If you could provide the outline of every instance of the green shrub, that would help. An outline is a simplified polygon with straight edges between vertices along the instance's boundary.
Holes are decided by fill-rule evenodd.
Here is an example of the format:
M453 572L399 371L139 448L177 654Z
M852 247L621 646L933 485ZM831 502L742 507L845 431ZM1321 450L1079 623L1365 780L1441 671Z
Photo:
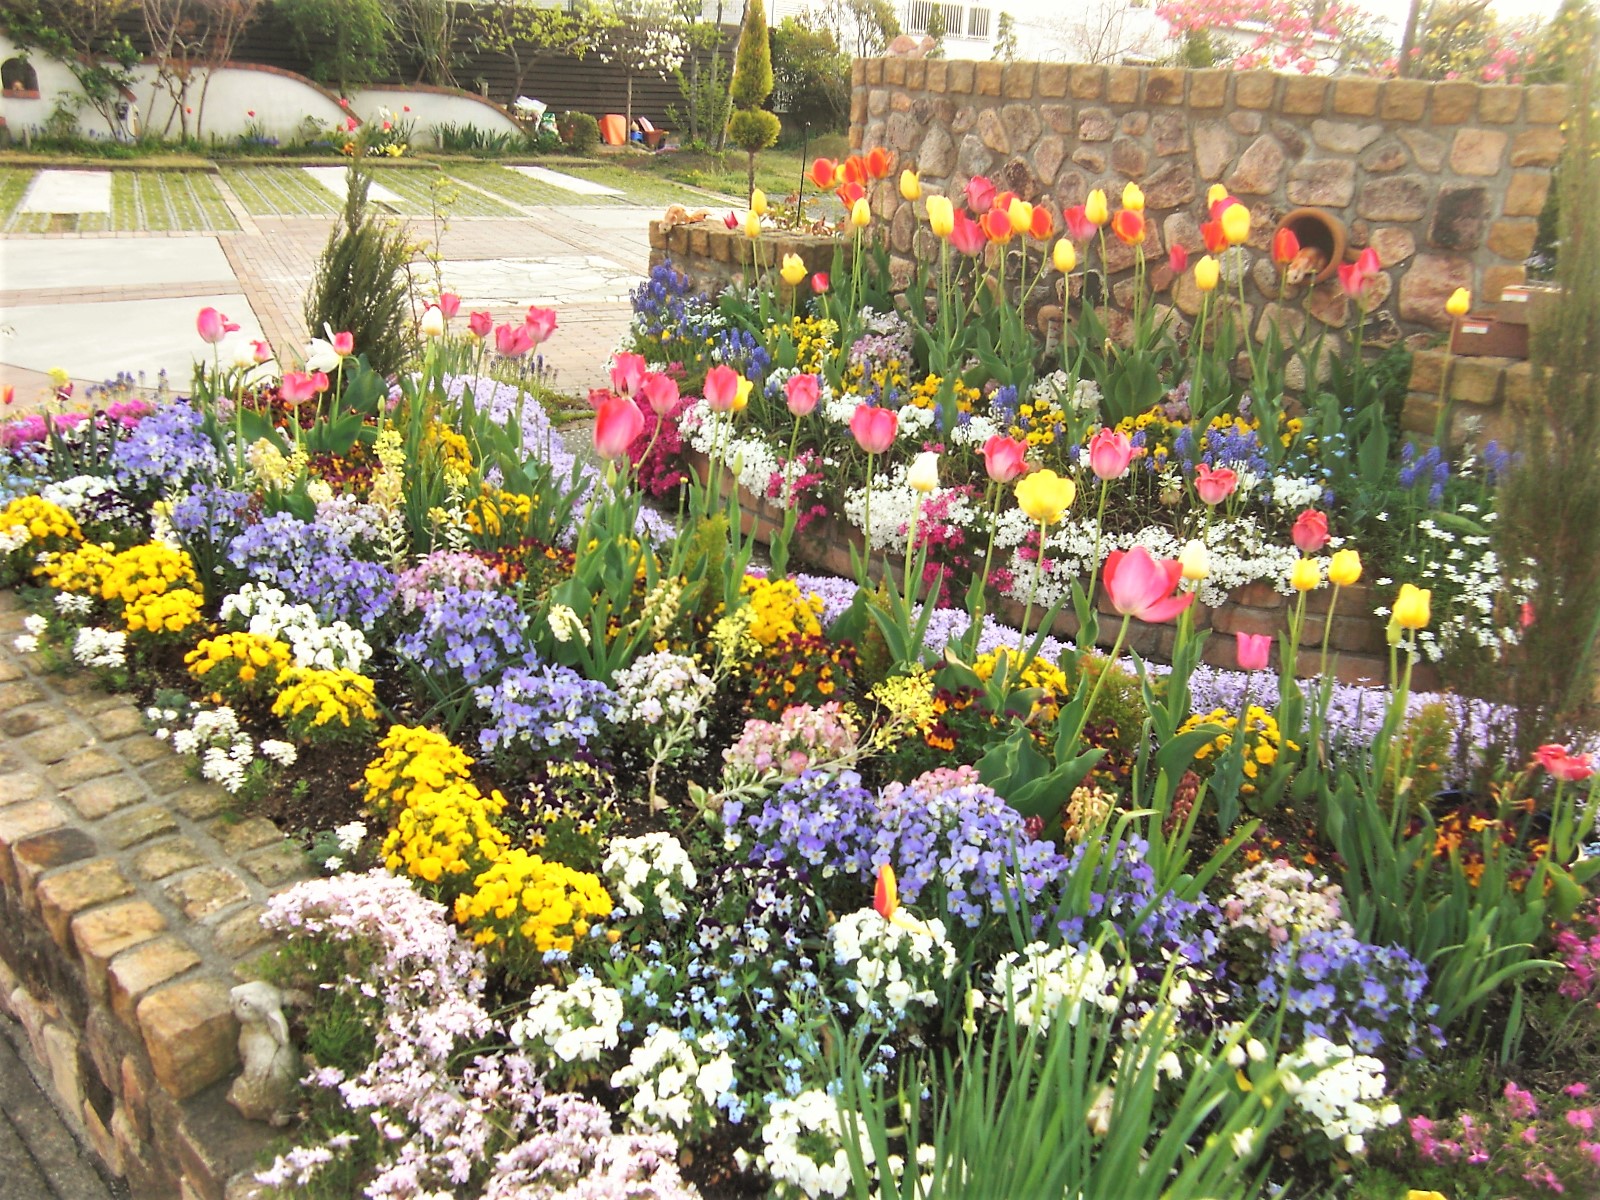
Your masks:
M490 132L469 123L463 124L446 123L435 127L433 131L438 147L447 152L479 154L501 154L520 148L523 139L520 135L508 132Z
M569 111L559 115L557 119L557 128L563 144L578 154L587 154L593 152L600 143L600 133L598 120L588 113Z
M299 49L309 61L309 73L315 81L333 86L344 92L382 76L389 65L394 24L383 0L276 0L276 6Z

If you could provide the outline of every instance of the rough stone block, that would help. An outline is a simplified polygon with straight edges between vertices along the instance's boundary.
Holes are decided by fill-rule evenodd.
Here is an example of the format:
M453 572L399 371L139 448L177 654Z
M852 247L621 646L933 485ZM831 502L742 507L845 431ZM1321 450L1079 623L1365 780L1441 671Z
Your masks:
M1235 74L1234 101L1236 106L1247 109L1260 110L1271 108L1277 92L1278 76L1268 71L1248 71Z
M1373 221L1396 222L1407 222L1421 219L1428 210L1429 188L1426 178L1418 176L1402 176L1373 181L1363 187L1357 200L1357 211L1362 218Z
M228 856L235 857L247 851L257 849L280 841L283 835L271 821L261 817L251 817L235 822L213 822L207 830ZM781 258L781 251L773 257Z
M35 775L18 772L0 776L0 807L37 799L43 790L42 781Z
M282 841L277 845L254 852L240 859L240 865L262 884L268 887L273 887L306 873L308 868L306 857L300 848L292 842Z
M1261 135L1242 155L1226 182L1230 191L1237 195L1267 195L1276 191L1280 185L1287 160L1283 145L1271 135ZM1241 84L1245 81L1241 75Z
M1458 174L1474 176L1490 176L1499 174L1509 136L1503 131L1472 128L1466 128L1458 132L1452 145L1450 156L1450 168Z
M132 869L142 880L151 881L164 879L177 873L203 865L208 861L206 854L189 838L180 836L157 842L139 851L132 860Z
M1537 376L1532 364L1524 361L1512 363L1502 374L1502 397L1507 407L1519 412L1526 412L1531 405L1537 392Z
M1491 224L1487 241L1488 247L1498 256L1520 263L1527 259L1533 248L1537 236L1538 224L1534 219L1496 221Z
M119 772L78 785L66 793L66 799L81 816L89 820L99 820L109 814L147 801L148 794L140 779L132 774Z
M1478 115L1481 121L1494 124L1513 124L1520 115L1524 89L1520 86L1500 85L1487 85L1480 88L1479 94Z
M1004 64L1002 83L1002 94L1007 100L1028 100L1033 98L1035 86L1035 63L1016 62Z
M1487 297L1499 297L1507 287L1526 282L1526 269L1523 264L1515 265L1496 265L1485 268L1482 277L1482 294Z
M1333 111L1340 115L1371 116L1376 114L1383 81L1371 78L1346 77L1334 81Z
M1166 106L1180 106L1185 100L1185 83L1189 74L1186 70L1175 68L1150 68L1147 73L1145 81L1144 102L1151 105Z
M187 943L174 936L161 936L137 945L116 956L108 967L107 978L113 1012L130 1029L138 1031L136 1008L139 1001L149 991L187 972L200 964L201 959Z
M1412 360L1412 369L1409 384L1410 391L1438 394L1441 386L1443 375L1451 356L1441 350L1421 350L1414 353Z
M170 812L162 807L150 805L124 814L107 821L96 830L98 836L107 844L116 849L126 849L157 837L175 832L177 828L176 820Z
M1434 125L1460 124L1471 120L1476 109L1479 86L1475 83L1467 81L1436 82L1433 86L1431 120Z
M191 784L170 798L170 803L180 814L192 820L200 820L217 815L227 806L228 796L220 787L209 784Z
M1458 288L1471 288L1473 281L1472 263L1469 258L1443 255L1419 254L1401 279L1399 308L1401 320L1432 325L1437 328L1448 328L1449 320L1444 308L1446 300Z
M190 761L171 753L166 758L158 760L140 772L140 776L148 788L157 796L169 796L191 783ZM683 233L687 238L687 231L680 227L673 234ZM687 245L680 255L687 256Z
M213 935L213 944L220 953L231 959L237 959L269 942L273 935L262 926L260 918L266 910L263 906L254 904L218 922Z
M1492 357L1456 357L1451 367L1449 394L1455 401L1486 407L1499 403L1502 393L1503 372L1511 360Z
M1511 145L1510 166L1515 167L1539 166L1552 168L1559 161L1564 145L1564 137L1559 127L1541 126L1517 134Z
M237 1026L230 1009L228 985L217 979L199 978L170 984L146 995L137 1005L137 1019L155 1076L173 1097L182 1101L228 1075L238 1064L236 1046Z
M1564 84L1530 86L1526 88L1526 113L1529 123L1558 125L1566 119L1570 106L1568 91Z
M85 747L89 741L89 735L72 723L64 723L29 735L20 739L20 748L28 755L43 764L53 764L61 762Z
M39 882L36 893L42 918L53 939L66 951L72 948L70 924L74 915L87 909L131 894L135 889L112 859L98 859L58 872Z
M1326 102L1329 80L1324 77L1312 76L1286 77L1279 108L1284 113L1294 115L1316 115L1323 111Z
M143 900L134 899L79 914L71 922L72 935L91 993L104 1002L108 994L107 974L111 960L122 951L151 939L167 929L166 922L154 906Z
M248 899L250 894L244 882L229 869L218 867L208 867L190 873L165 885L163 890L169 899L191 920L202 920Z
M1002 96L1004 74L1003 64L995 62L980 62L975 64L974 79L974 90L977 95L997 97Z
M0 810L0 882L13 891L18 887L11 851L15 845L25 839L48 830L59 828L66 824L66 814L46 799L15 804Z
M1420 121L1426 108L1431 84L1416 80L1390 80L1384 83L1379 115L1385 120L1396 121Z
M942 60L935 60L927 62L926 86L928 91L942 95L947 89L947 63Z
M1428 234L1429 243L1436 248L1461 251L1474 250L1481 244L1490 211L1489 189L1482 184L1448 184L1441 188L1435 203Z
M1551 178L1547 172L1535 171L1520 171L1514 173L1506 192L1503 209L1504 215L1537 217L1542 212L1547 196Z
M1128 105L1139 103L1141 98L1141 73L1139 68L1131 67L1112 67L1107 70L1106 96L1110 103Z
M50 704L39 704L9 711L0 719L0 733L11 738L20 738L44 729L61 724L67 718L62 709Z
M906 66L905 85L909 90L923 90L926 84L927 60L909 60Z
M44 832L20 841L12 848L11 855L19 891L25 904L31 907L34 903L37 882L45 873L60 867L95 857L99 851L94 839L82 830L72 827L65 827Z
M1057 63L1040 63L1038 67L1036 83L1037 94L1043 98L1062 98L1067 95L1069 82L1069 70L1067 64Z
M970 95L974 93L974 63L958 60L948 63L948 91L960 95Z
M906 71L907 59L900 57L894 57L885 60L883 64L883 83L892 86L904 86Z
M1213 109L1222 107L1226 101L1227 83L1230 72L1219 69L1207 69L1189 71L1189 91L1188 106L1193 109Z
M1356 164L1346 159L1324 159L1298 163L1290 170L1286 191L1289 201L1293 204L1335 208L1344 208L1350 204L1355 194L1356 180Z

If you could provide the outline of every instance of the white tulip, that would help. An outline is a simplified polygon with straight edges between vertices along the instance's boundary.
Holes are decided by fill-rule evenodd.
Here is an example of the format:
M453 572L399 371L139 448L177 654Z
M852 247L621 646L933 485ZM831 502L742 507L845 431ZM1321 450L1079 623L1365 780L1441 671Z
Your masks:
M924 451L917 456L907 474L906 482L914 490L925 495L934 492L939 487L938 472L938 455L932 451Z

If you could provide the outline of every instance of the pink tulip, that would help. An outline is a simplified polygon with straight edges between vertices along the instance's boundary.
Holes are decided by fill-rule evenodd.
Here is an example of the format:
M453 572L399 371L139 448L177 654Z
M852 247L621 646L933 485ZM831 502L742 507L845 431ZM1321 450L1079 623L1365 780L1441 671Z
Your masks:
M736 404L740 379L738 372L728 365L720 365L710 369L707 373L703 390L705 399L714 412L731 412Z
M1168 262L1169 268L1174 275L1181 276L1187 270L1188 262L1188 250L1181 245L1175 244L1169 248Z
M996 435L989 438L979 452L984 459L987 476L996 483L1006 484L1021 476L1028 469L1025 459L1029 447L1024 441L1002 435Z
M535 346L542 344L550 338L557 327L557 315L555 310L530 306L525 319L525 323Z
M315 393L320 394L328 391L331 385L330 379L326 372L318 370L310 374L311 385Z
M281 398L288 404L297 406L312 399L317 393L311 375L299 372L286 372L282 378L279 390Z
M818 272L811 277L811 285L815 294L824 294L828 292L830 287L830 278L828 273L824 272Z
M508 323L495 327L496 345L498 353L509 358L517 358L531 351L534 345L533 339L526 326L514 326Z
M661 373L651 372L645 374L640 382L638 390L656 415L663 418L669 415L679 402L680 394L678 383L673 377Z
M1133 456L1133 449L1130 439L1121 432L1103 427L1091 438L1088 449L1090 466L1094 474L1103 481L1120 478L1127 472Z
M631 397L637 391L646 373L646 363L643 356L635 353L623 352L615 356L610 371L610 376L613 390Z
M1524 629L1531 628L1535 621L1535 610L1533 604L1529 601L1523 601L1520 607L1519 618L1520 627Z
M1203 463L1196 466L1195 481L1195 488L1202 502L1209 506L1220 504L1235 492L1238 482L1237 472L1229 468L1212 468Z
M346 128L347 132L353 132L358 129L359 125L358 118L351 116L346 118Z
M884 453L892 444L897 433L898 417L895 411L862 403L857 407L850 421L851 432L863 450L870 455Z
M1365 273L1361 271L1359 264L1341 264L1336 272L1342 289L1349 298L1359 298L1366 287L1368 279Z
M1086 242L1094 236L1098 227L1086 217L1085 206L1080 204L1066 208L1063 213L1064 221L1069 238L1075 242Z
M348 357L354 352L353 334L348 331L333 334L331 345L335 353L342 357Z
M786 400L789 411L796 417L804 417L813 412L819 400L820 384L818 376L814 374L796 374L790 376L786 382Z
M213 307L207 306L200 310L196 319L197 332L202 339L210 344L216 345L230 332L236 331L241 327L236 323L230 322L226 316Z
M468 322L469 333L482 340L487 338L493 329L493 318L491 313L487 311L478 311L470 314Z
M461 299L459 295L447 292L441 292L438 299L438 307L446 320L454 319L460 309Z
M1370 278L1380 273L1381 269L1381 263L1377 251L1369 246L1361 252L1356 261L1356 267L1362 274Z
M1130 551L1114 551L1107 557L1103 574L1105 587L1113 607L1119 614L1152 623L1171 620L1195 601L1195 594L1191 592L1174 593L1182 578L1182 564L1176 559L1154 559L1143 546L1136 546Z
M1268 665L1273 639L1267 635L1259 635L1236 632L1236 647L1239 669L1246 671L1264 670Z
M727 228L731 230L738 229L741 223L736 213L730 210L723 218L723 222Z
M1564 747L1557 744L1546 744L1538 748L1534 753L1532 765L1542 768L1554 778L1564 782L1579 782L1588 778L1594 773L1593 756L1587 753L1572 754Z
M594 433L594 444L597 455L609 461L627 455L628 448L640 435L645 427L643 414L632 400L622 396L612 395L600 403L596 413Z
M973 220L964 212L958 210L955 214L953 226L949 240L951 245L960 253L971 256L979 254L988 243L988 238L981 224Z
M274 356L268 341L253 339L251 343L254 360L257 364L269 361Z
M993 205L996 193L994 185L987 177L979 175L970 179L965 189L968 206L974 213L983 213L989 211Z
M1324 547L1329 539L1328 521L1326 515L1318 510L1307 509L1299 515L1292 529L1292 540L1303 555L1312 555Z

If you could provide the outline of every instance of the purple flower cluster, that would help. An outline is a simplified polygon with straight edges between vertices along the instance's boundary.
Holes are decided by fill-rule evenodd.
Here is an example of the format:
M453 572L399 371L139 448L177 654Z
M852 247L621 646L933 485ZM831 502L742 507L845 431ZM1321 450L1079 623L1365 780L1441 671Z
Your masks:
M1193 967L1220 963L1220 913L1210 901L1190 902L1168 892L1158 892L1155 873L1147 858L1149 843L1135 836L1124 841L1113 844L1081 843L1072 849L1060 878L1067 885L1079 877L1092 850L1096 855L1087 905L1075 903L1070 894L1058 900L1053 916L1057 930L1067 942L1087 948L1108 928L1127 945L1134 961L1176 962ZM1220 979L1220 965L1215 972Z
M419 610L419 622L394 643L399 659L416 673L429 690L457 691L486 684L512 665L527 662L534 651L527 632L527 619L511 594L497 589L472 589L446 586L430 596Z
M111 456L111 469L119 485L128 491L165 492L185 482L206 479L217 471L220 465L215 445L204 427L205 415L188 401L178 400L160 407L140 421L117 444Z
M1441 1031L1427 1022L1437 1007L1422 1003L1428 980L1425 966L1399 946L1379 946L1363 942L1346 927L1311 931L1274 949L1266 964L1267 974L1255 987L1256 998L1270 1007L1286 1001L1286 1037L1320 1037L1347 1044L1359 1053L1374 1054L1382 1047L1403 1048L1410 1057L1420 1057L1428 1044L1442 1044Z
M306 522L282 512L248 527L230 542L228 561L257 581L282 589L292 601L309 604L325 622L344 620L369 632L393 605L396 594L394 573L379 563L364 560L356 554L348 537L318 522Z
M208 485L200 485L192 488L173 504L169 517L173 529L186 541L201 540L212 546L221 546L231 541L245 526L252 500L252 493Z
M599 733L598 717L608 711L615 696L603 683L588 679L566 666L537 663L530 654L523 663L507 668L496 683L477 688L474 693L478 708L485 711L492 722L479 732L479 744L485 752L499 751L518 741L554 749L574 743L586 747Z

